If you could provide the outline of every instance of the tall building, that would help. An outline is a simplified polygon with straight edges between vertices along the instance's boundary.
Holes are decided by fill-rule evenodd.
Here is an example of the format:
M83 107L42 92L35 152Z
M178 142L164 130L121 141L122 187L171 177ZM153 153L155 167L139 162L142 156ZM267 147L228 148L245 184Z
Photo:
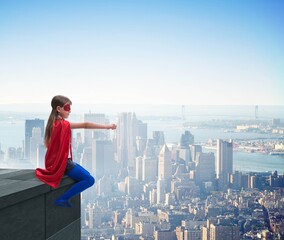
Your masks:
M104 176L115 175L117 174L114 163L114 152L113 145L112 141L108 140L93 140L92 153L92 159L91 161L93 162L92 171L94 174L96 179L99 180L100 178Z
M159 176L157 183L157 204L164 204L165 202L165 197L166 191L165 184L165 180L160 178Z
M139 147L140 154L145 147L145 143L143 147L143 141L145 142L147 135L147 125L137 119L135 113L119 113L118 117L117 130L116 129L117 134L116 138L117 144L116 151L116 161L120 164L122 168L127 169L129 176L135 177L135 163L138 151L137 147ZM141 142L138 141L141 140Z
M191 156L191 160L194 161L196 161L196 157L197 153L201 153L202 151L202 146L200 145L190 145Z
M47 150L44 144L42 143L38 145L37 150L37 156L36 167L41 168L45 168L45 158L46 150Z
M117 137L116 135L117 146L116 151L117 149L117 162L121 164L121 167L126 168L128 163L128 142L127 140L129 132L127 118L127 113L121 113L118 115L117 130Z
M137 155L138 156L143 156L144 151L145 151L147 140L148 139L145 139L139 136L137 136L136 139Z
M83 149L83 153L82 153L79 161L81 166L82 166L87 170L94 176L94 173L92 169L94 164L93 165L92 152L92 148L90 147L86 147ZM92 187L93 188L89 188L84 191L83 191L81 195L83 199L88 199L88 200L93 198L95 194L94 188ZM96 180L97 182L97 179Z
M153 144L156 157L159 153L162 147L165 143L165 141L164 132L162 131L154 131L152 132L153 136L152 134L153 138L152 136Z
M180 147L184 148L189 149L189 145L193 145L194 143L194 136L189 132L191 131L185 131L184 135L183 133L180 140Z
M221 189L225 189L228 185L229 181L229 175L233 173L233 142L232 140L226 141L220 140L222 139L217 139L217 150L216 155L217 153L216 160L216 171L217 179L219 179L219 186Z
M153 131L152 135L153 134L154 145L161 145L161 146L165 144L165 140L164 133L163 131Z
M242 173L238 171L235 171L234 173L230 175L230 183L232 188L235 189L240 190L242 186Z
M157 177L157 161L156 156L154 150L153 141L149 140L148 140L144 155L142 161L142 180L147 183L148 182L152 181L156 181Z
M30 154L31 142L31 138L33 134L33 128L39 128L41 133L41 136L44 136L44 120L39 119L35 118L37 119L29 120L25 120L25 142L24 155L25 159L30 159Z
M196 165L195 170L196 171L195 176L195 181L197 185L199 185L208 181L213 181L215 176L215 158L214 153L199 153L201 152L197 153L196 161Z
M164 144L159 154L158 159L158 178L166 180L165 181L167 186L169 184L172 177L172 165L171 156L171 152L168 148L166 144Z
M43 138L41 130L39 127L34 127L32 130L32 136L30 138L30 162L34 165L32 166L38 167L37 164L38 159L37 159L39 148L39 146L41 146L43 142Z
M147 123L143 123L142 121L138 120L137 123L137 133L136 140L137 156L143 156L144 151L145 151L147 139L148 138L147 131Z
M90 204L87 205L88 221L88 225L89 229L93 229L94 225L93 222L94 218L93 214L94 210L93 206Z
M142 181L142 166L143 158L144 157L140 156L136 158L136 179L140 181Z
M111 194L112 190L112 183L110 177L111 176L107 176L105 175L97 181L97 194L100 196L107 196Z
M137 120L137 136L141 137L141 139L147 139L148 137L147 132L148 127L147 123L143 123L141 120Z
M83 150L82 155L81 153L80 159L79 161L81 165L93 174L94 174L93 167L94 164L93 163L92 148L90 147L85 147Z
M128 143L127 142L128 150L128 164L127 164L129 176L135 177L135 161L137 154L136 138L138 135L138 121L134 112L131 116L131 114L128 114L128 122L129 128Z
M157 202L157 189L152 189L151 191L150 189L149 196L150 205L155 205Z
M106 140L109 139L109 132L108 130L100 129L84 129L84 141L85 147L90 147L92 144L92 139ZM106 119L105 114L97 113L87 113L85 114L84 115L84 121L88 122L94 122L100 124L108 124L110 120Z
M176 162L180 162L180 161L184 162L187 166L191 164L191 160L190 162L191 158L190 149L188 148L180 148L180 147L176 149L178 156L178 161Z
M130 196L134 197L132 198L139 196L140 192L140 190L139 181L137 179L133 177L127 176L125 179L125 187L126 193Z

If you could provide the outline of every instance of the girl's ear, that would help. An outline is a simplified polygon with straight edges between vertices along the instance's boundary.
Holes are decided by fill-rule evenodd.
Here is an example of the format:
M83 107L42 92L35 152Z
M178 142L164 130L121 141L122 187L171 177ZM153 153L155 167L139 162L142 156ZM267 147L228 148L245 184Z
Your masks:
M58 114L60 112L61 108L62 107L58 106L56 108Z

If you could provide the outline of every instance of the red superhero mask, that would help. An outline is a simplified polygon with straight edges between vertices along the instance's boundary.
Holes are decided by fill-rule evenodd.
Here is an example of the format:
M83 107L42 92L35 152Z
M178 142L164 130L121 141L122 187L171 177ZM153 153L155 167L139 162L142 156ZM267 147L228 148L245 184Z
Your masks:
M64 110L66 111L70 111L71 110L71 106L68 102L68 104L65 104L63 107Z

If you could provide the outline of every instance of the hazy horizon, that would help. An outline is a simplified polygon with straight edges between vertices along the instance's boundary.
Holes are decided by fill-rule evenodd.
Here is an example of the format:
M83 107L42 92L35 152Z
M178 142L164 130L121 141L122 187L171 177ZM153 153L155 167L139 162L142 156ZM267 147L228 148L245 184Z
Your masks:
M73 103L71 109L71 117L74 116L86 113L103 113L107 115L115 116L121 112L134 112L139 116L165 116L182 117L183 113L187 119L188 118L199 116L224 117L244 117L254 119L256 114L255 105L188 105L166 104L89 104L79 104ZM0 113L5 114L13 113L32 114L42 114L49 115L51 108L49 103L34 103L30 104L0 104ZM258 109L257 112L259 119L276 118L284 118L284 105L257 105Z

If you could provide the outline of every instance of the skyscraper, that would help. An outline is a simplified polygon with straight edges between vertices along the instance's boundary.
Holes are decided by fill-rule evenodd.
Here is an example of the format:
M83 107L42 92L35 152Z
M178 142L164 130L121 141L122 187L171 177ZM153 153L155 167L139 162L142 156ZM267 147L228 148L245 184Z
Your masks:
M189 145L193 145L194 143L194 136L189 132L191 131L185 131L184 135L183 133L180 140L180 147L182 147L188 149L189 147Z
M157 204L164 204L165 202L165 197L166 191L165 184L165 180L159 177L157 183Z
M148 126L147 123L143 123L141 120L137 120L137 136L141 137L143 139L147 139L147 130Z
M139 196L140 192L139 182L136 178L128 176L125 178L125 182L126 192L127 194L133 197Z
M157 161L154 150L153 141L148 140L144 155L142 161L142 180L145 182L156 181L157 175Z
M164 179L166 181L166 185L168 180L171 180L172 174L172 166L171 157L171 153L166 144L162 147L162 148L159 154L158 163L158 178Z
M136 144L137 137L141 137L141 139L145 139L147 136L146 129L147 131L147 125L143 124L141 121L137 120L135 113L124 113L126 112L118 114L117 133L116 139L117 141L117 149L116 147L117 153L116 160L121 164L122 168L126 169L127 167L129 176L135 177L135 162L137 154L137 142Z
M165 144L165 140L164 133L163 131L153 131L152 135L153 134L154 145L163 145Z
M194 161L196 161L196 157L197 153L203 152L202 151L202 146L200 145L190 145L191 156L191 160Z
M198 154L197 152L196 163L195 171L196 171L195 177L195 181L197 185L198 185L207 181L213 181L215 176L215 158L214 153L203 153L199 152Z
M32 130L32 136L30 138L30 162L36 167L38 167L37 164L38 159L37 158L38 153L39 149L39 146L41 146L43 142L43 139L41 129L38 127L34 127Z
M33 131L33 128L39 128L42 136L44 135L44 120L39 119L35 118L37 119L30 120L26 120L25 123L25 146L24 155L25 159L30 159L30 147L31 139Z
M130 125L128 120L131 116L131 113L127 113L123 112L125 113L120 113L118 116L117 130L117 134L116 138L117 142L117 162L120 163L122 168L127 168L128 164L129 156L128 157L129 142L128 137L129 139L130 131Z
M92 139L97 139L104 140L109 139L109 131L101 129L84 129L84 141L85 147L90 147L92 144ZM88 113L84 114L84 121L89 121L94 122L100 124L106 124L109 122L107 118L106 120L105 114L95 113Z
M94 164L93 162L94 162L92 158L92 148L90 147L86 147L84 148L79 161L80 165L82 166L92 174L96 179L96 177L94 174L93 168ZM82 192L81 196L83 199L87 199L88 201L91 199L95 196L95 192L94 188L89 188Z
M136 140L137 156L143 156L144 151L146 147L147 137L147 123L143 123L142 121L138 120L137 123L137 133Z
M143 158L142 156L138 156L136 159L136 179L140 181L142 181L142 166Z
M222 139L217 139L217 147L216 166L216 171L217 179L219 179L219 187L222 189L227 187L229 182L229 174L233 174L233 142L232 140L226 141L220 140Z
M43 143L42 143L38 145L37 150L37 156L36 167L43 168L45 167L45 158L46 150L47 150Z
M97 180L104 176L105 175L107 176L112 175L116 175L114 164L114 154L113 145L112 141L108 140L95 140L93 141L92 154L93 168L92 172L93 172Z

